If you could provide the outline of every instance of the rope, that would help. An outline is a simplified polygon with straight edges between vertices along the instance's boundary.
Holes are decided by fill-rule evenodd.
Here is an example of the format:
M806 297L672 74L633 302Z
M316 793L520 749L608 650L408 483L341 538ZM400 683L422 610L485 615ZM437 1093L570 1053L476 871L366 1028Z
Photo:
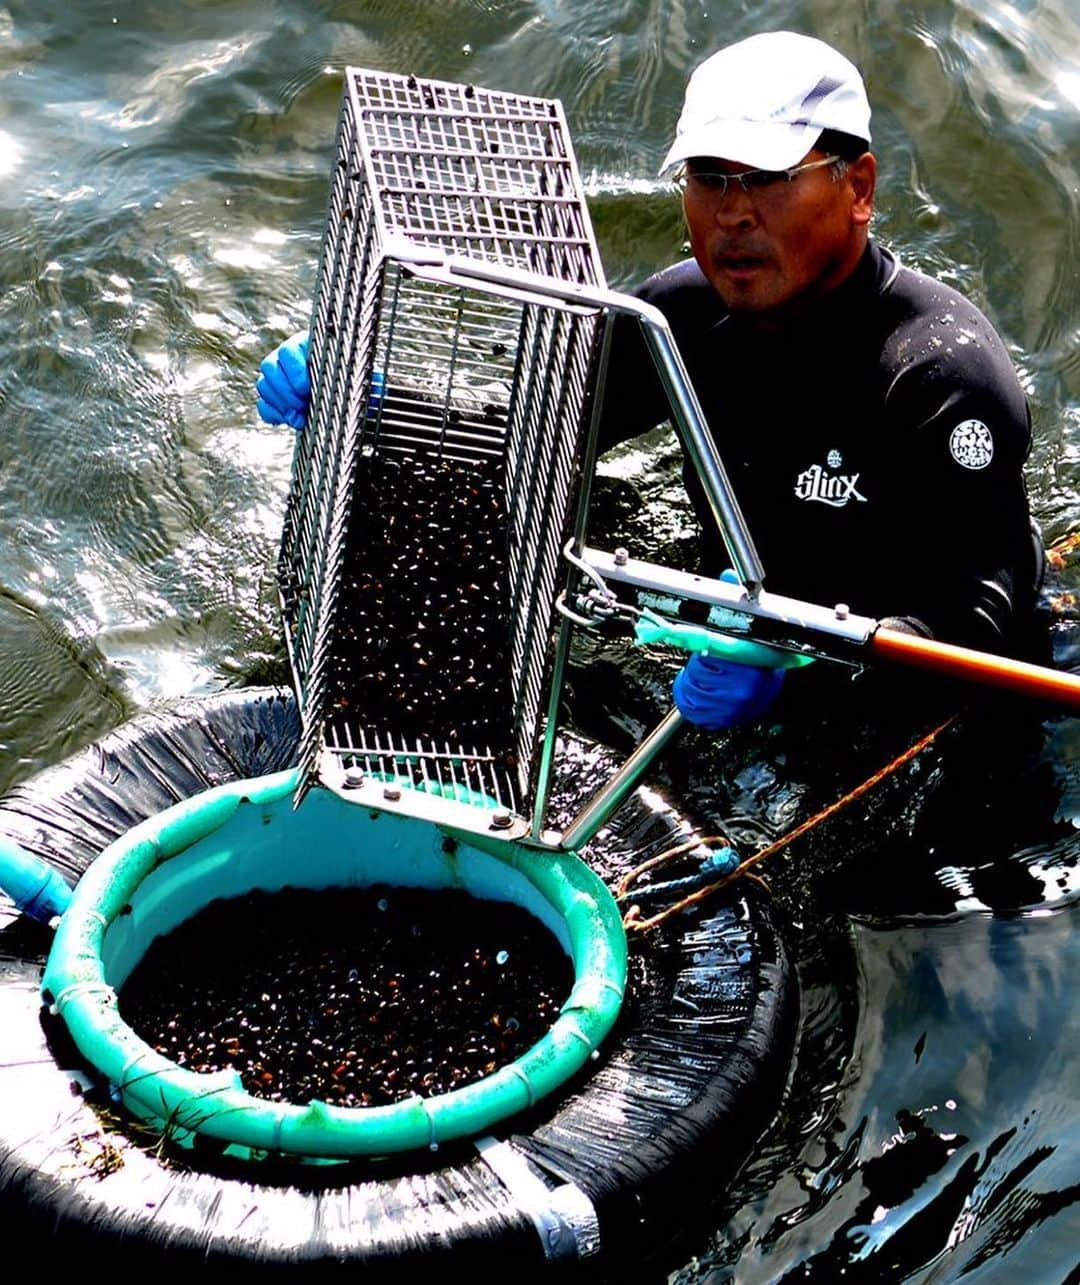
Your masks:
M669 918L702 901L741 877L750 877L760 882L759 877L747 874L752 868L803 836L814 828L866 794L876 785L910 762L955 721L957 715L953 714L885 766L878 770L856 787L760 851L748 858L734 871L713 883L686 896L651 917L641 918L639 906L631 906L623 920L626 931L643 932L657 927ZM679 855L701 843L714 841L715 837L685 843L642 864L623 878L618 886L617 897L625 898L630 883L641 873Z
M1061 537L1046 549L1048 563L1056 570L1063 570L1069 556L1080 548L1080 529Z
M641 863L626 873L616 886L615 895L617 900L624 898L630 886L641 875L675 858L704 845L721 842L726 844L730 841L724 833L700 837L695 837L663 852Z

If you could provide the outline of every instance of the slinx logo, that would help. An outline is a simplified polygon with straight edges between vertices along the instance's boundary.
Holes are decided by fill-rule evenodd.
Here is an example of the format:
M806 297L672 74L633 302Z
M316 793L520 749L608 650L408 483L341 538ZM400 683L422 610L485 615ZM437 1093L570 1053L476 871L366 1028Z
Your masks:
M844 507L851 501L867 502L867 498L857 490L860 473L846 475L828 471L819 464L815 464L797 476L794 493L800 500L823 503L832 507ZM831 450L826 458L829 469L837 469L843 464L839 451Z

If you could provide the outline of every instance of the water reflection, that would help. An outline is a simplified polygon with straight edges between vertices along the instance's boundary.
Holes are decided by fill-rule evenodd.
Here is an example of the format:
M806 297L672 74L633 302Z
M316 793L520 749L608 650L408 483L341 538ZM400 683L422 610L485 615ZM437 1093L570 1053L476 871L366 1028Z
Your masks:
M726 1243L703 1271L684 1274L683 1279L726 1280L737 1248L739 1285L768 1281L899 1280L937 1265L937 1279L957 1279L1000 1258L1037 1228L1042 1239L1039 1279L1064 1279L1073 1262L1063 1221L1057 1228L1045 1224L1077 1199L1068 1174L1078 1138L1069 1105L1073 1091L1064 1068L1080 1026L1080 1013L1068 983L1069 969L1076 966L1076 932L1067 913L1011 922L978 915L944 926L882 930L856 926L854 942L860 973L860 1018L849 1065L859 1069L838 1091L802 1148L805 1168L773 1188L750 1222L746 1208L734 1216Z

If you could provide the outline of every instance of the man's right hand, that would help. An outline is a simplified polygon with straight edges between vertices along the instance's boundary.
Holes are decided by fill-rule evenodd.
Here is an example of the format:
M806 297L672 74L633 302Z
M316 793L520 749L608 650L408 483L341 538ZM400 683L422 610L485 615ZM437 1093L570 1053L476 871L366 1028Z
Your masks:
M256 384L258 414L266 422L272 424L285 423L298 430L305 427L310 397L310 381L307 367L309 336L307 332L299 332L280 344L261 364L261 375Z
M676 706L686 720L706 730L717 731L755 721L767 712L778 696L784 680L784 670L761 668L706 655L693 655L676 678L673 691Z

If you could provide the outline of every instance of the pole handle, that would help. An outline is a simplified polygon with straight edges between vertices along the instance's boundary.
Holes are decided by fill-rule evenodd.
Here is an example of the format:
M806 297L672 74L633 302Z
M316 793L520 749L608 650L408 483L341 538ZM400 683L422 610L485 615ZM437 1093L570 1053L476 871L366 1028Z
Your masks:
M1080 710L1080 675L1060 671L906 633L880 625L869 639L870 652L878 658L1014 692L1073 710Z

